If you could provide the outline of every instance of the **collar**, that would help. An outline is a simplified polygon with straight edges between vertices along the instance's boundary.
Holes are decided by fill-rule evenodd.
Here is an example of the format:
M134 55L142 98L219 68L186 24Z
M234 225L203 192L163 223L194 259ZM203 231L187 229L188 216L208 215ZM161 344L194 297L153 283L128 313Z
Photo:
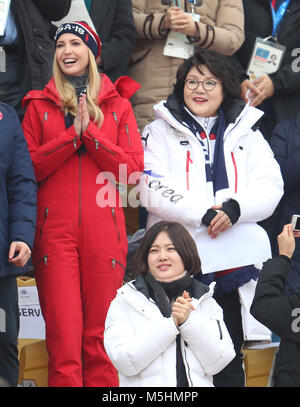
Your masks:
M194 116L197 121L201 126L203 128L207 135L209 135L213 127L216 122L218 116L212 117L208 117L208 118L200 116Z
M234 123L237 118L241 113L246 106L246 104L243 100L239 99L234 99L229 104L222 103L221 107L222 107L224 112L227 123ZM171 94L164 103L164 105L169 111L172 115L177 121L182 122L183 120L180 107L180 102L175 94ZM204 120L206 118L200 118ZM212 117L208 119L213 119Z
M200 281L199 281L193 277L192 278L192 282L190 287L191 293L193 298L198 299L199 299L209 291L209 287ZM136 280L132 282L136 289L143 294L149 299L150 298L149 289L142 273L136 277Z

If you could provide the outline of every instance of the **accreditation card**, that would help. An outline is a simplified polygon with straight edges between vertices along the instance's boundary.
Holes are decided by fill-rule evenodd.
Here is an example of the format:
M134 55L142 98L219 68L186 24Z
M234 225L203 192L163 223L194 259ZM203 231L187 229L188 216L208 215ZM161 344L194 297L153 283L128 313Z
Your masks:
M247 73L251 81L256 79L261 76L265 74L269 74L275 72L279 69L281 63L286 49L286 47L276 42L268 40L272 37L264 39L258 37L255 42L250 60L247 69Z
M194 54L194 44L190 43L187 38L184 34L178 32L170 31L167 38L163 51L163 55L167 56L172 57L187 59ZM193 18L195 22L200 22L200 15L196 14L192 14Z

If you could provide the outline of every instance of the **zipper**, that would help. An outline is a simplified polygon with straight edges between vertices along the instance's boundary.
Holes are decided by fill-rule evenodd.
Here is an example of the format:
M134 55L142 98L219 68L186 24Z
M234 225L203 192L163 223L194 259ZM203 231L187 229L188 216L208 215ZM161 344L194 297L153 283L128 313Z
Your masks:
M187 346L183 345L184 351L184 364L186 368L186 373L188 381L189 381L190 387L193 387L193 383L191 378L190 369L188 362L187 363L186 347ZM181 348L182 350L182 347Z
M220 336L220 340L224 339L223 338L222 330L221 327L220 322L218 319L217 322L219 330Z
M118 121L116 112L112 112L112 114L117 125L118 127Z
M115 209L113 208L111 208L111 211L113 216L114 222L117 232L118 239L120 242L120 233L118 227L115 213Z
M188 149L187 153L186 164L186 178L187 190L189 190L189 167L190 163L192 164L193 162L190 156L190 152Z
M112 265L114 270L116 263L122 268L124 272L126 271L124 266L122 265L123 264L116 259L114 257L112 260Z
M41 144L43 144L43 125L46 120L47 123L48 113L49 112L44 112L44 116L42 120L41 126L41 130L42 140Z
M47 207L45 208L44 219L40 229L39 239L41 239L42 234L43 230L48 214L49 208Z
M117 126L118 129L119 127L119 125L117 116L116 112L112 112L112 114ZM117 144L119 144L119 131L117 131Z
M128 140L129 147L131 147L131 142L129 134L129 131L127 123L125 123L125 128Z
M79 156L79 226L81 226L81 209L82 211L81 202L81 197L82 193L81 189L82 173L82 166L81 153Z
M204 125L204 127L206 130L209 122L209 119L206 117L205 116Z
M100 146L106 150L108 152L115 156L116 154L112 151L110 150L97 140L95 138L94 141L96 146L96 150L100 149L99 148L99 146Z
M76 148L76 140L78 139L77 137L72 140L67 142L48 152L43 155L44 157L47 156L63 147L71 143L73 143L75 148Z
M234 168L235 174L235 193L237 193L238 180L237 167L235 159L234 154L235 153L231 152L232 160Z
M48 261L48 256L47 254L43 256L38 262L35 267L37 269L42 262L43 260L44 262L44 264L47 265Z

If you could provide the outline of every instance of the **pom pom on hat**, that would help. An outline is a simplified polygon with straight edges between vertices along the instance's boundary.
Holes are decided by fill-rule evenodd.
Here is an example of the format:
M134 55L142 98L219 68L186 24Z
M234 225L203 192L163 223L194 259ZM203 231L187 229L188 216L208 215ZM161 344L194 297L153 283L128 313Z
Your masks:
M96 58L100 55L101 47L101 42L99 37L91 28L86 22L82 21L75 21L77 22L66 23L62 24L57 30L54 39L55 43L55 47L58 40L60 36L67 33L71 33L77 36L89 47Z

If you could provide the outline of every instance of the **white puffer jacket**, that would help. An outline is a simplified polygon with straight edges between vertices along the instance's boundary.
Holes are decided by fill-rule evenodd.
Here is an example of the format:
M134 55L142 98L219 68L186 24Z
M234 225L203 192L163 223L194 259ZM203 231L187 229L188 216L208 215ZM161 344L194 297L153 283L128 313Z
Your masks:
M181 333L181 349L188 380L190 387L213 387L212 376L222 370L235 356L233 345L223 320L223 311L212 297L214 283L210 285L210 290L202 295L199 299L193 299L194 308L186 322L177 329L172 318L164 318L159 309L152 299L148 300L146 296L135 288L134 282L130 282L119 289L116 298L112 301L107 316L104 335L104 344L107 353L119 374L120 386L133 387L176 387L176 336Z
M255 223L271 216L283 194L283 182L279 166L270 147L259 131L253 131L251 128L264 113L247 105L233 122L227 126L224 136L224 155L229 187L218 191L214 197L211 186L206 181L204 152L199 142L190 130L174 118L166 107L163 101L154 107L157 119L147 126L143 133L145 170L140 182L141 194L141 201L149 213L147 228L161 220L178 222L186 227L196 242L202 265L202 272L207 273L264 262L271 256L270 244L266 231ZM207 232L207 228L202 222L202 218L208 209L215 205L221 204L232 198L239 203L241 215L237 223L214 239L211 239Z

